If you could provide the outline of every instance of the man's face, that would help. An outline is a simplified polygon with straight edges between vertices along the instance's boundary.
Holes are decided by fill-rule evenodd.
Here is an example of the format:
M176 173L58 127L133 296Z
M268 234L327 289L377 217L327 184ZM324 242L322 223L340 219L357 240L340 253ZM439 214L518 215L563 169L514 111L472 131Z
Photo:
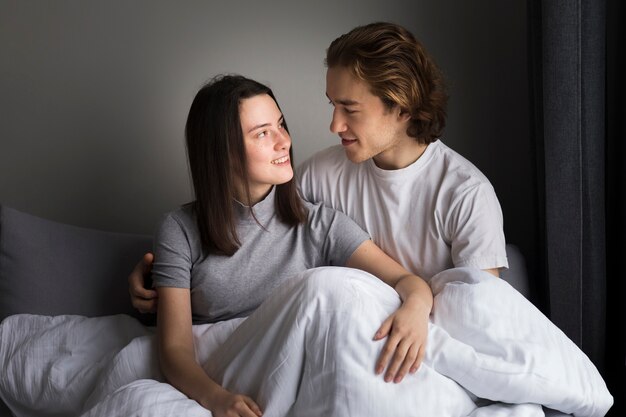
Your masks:
M359 163L392 150L402 141L406 139L407 117L401 113L399 108L388 109L379 97L375 96L370 90L368 85L354 76L346 67L339 67L328 68L326 82L326 94L334 108L330 129L334 133L338 133L347 156L352 162Z

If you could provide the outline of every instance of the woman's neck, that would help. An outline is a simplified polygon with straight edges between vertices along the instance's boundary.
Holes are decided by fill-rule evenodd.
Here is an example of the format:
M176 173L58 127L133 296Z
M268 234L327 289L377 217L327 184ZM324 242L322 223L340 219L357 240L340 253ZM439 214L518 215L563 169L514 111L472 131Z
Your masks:
M250 199L249 201L244 188L242 187L238 187L236 198L240 203L246 206L251 207L264 200L271 191L273 186L263 187L262 189L259 187L249 187Z

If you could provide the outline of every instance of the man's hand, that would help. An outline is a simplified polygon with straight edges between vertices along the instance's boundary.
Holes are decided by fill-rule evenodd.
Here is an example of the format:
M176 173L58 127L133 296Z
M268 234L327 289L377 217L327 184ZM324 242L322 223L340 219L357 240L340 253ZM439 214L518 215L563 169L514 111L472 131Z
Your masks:
M384 321L374 337L374 340L381 340L387 336L387 340L376 365L375 373L380 374L385 371L384 381L399 383L407 373L416 373L425 355L428 332L428 310L404 303L400 308Z
M129 286L129 290L133 307L142 313L156 313L157 309L157 292L152 289L147 289L143 287L150 274L154 257L153 253L146 253L140 262L138 262L131 273L128 278Z

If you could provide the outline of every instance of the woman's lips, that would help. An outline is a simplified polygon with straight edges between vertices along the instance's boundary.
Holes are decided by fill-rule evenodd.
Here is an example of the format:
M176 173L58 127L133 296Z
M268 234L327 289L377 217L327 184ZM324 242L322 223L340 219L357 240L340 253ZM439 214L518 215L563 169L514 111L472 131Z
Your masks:
M271 164L276 165L284 165L290 163L290 160L288 155L280 158L274 159L276 160L271 161Z

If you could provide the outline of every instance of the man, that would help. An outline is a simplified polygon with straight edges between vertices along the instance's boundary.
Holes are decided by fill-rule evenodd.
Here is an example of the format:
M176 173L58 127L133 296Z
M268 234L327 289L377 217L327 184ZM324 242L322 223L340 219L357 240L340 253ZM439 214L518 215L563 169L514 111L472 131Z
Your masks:
M320 202L348 214L369 233L374 242L408 269L428 281L436 273L453 267L470 266L486 270L498 277L499 269L507 266L501 209L493 188L487 179L475 166L442 143L439 138L445 126L447 98L439 69L420 43L403 26L387 23L375 23L356 28L333 41L327 51L326 63L327 67L326 94L334 108L330 129L341 137L341 145L323 150L304 163L298 171L301 193L306 200ZM134 306L143 312L156 310L156 292L143 288L144 275L149 273L152 257L148 253L129 276L130 289Z
M357 28L333 41L327 51L327 68L326 93L334 109L330 129L341 137L341 145L324 150L305 162L299 171L300 187L304 198L311 201L320 201L349 215L367 231L378 245L407 268L427 280L437 273L452 267L473 266L498 275L498 268L507 266L501 210L493 188L487 179L476 167L438 140L445 125L445 108L447 100L440 72L421 44L403 27L386 23L376 23Z

